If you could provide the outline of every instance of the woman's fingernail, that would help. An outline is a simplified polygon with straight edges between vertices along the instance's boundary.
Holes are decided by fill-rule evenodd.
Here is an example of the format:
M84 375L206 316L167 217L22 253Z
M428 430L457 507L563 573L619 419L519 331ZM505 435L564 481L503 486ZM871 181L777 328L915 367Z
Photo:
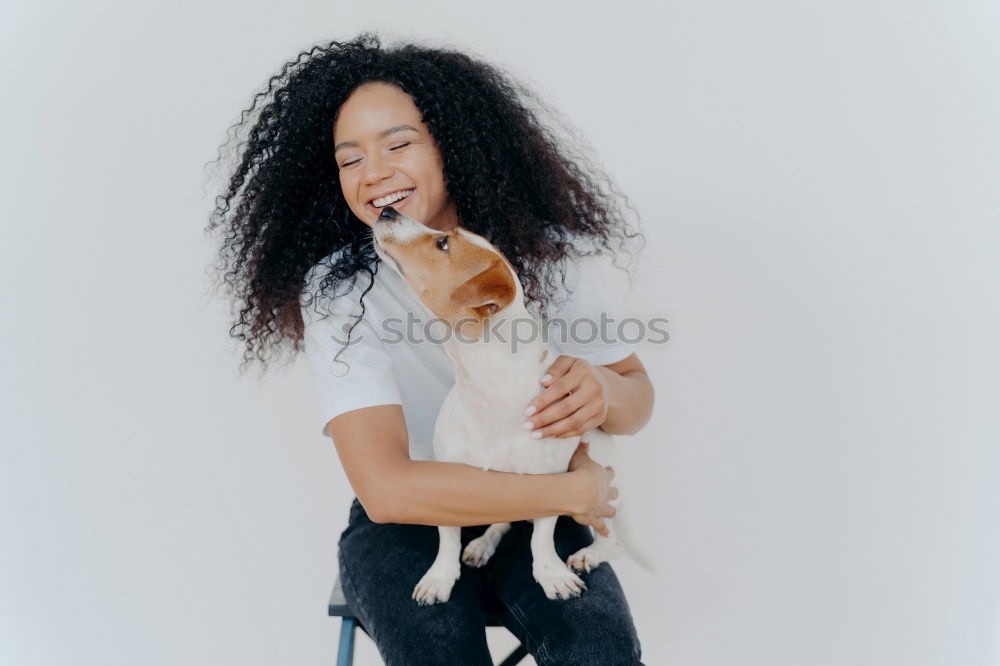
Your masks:
M536 411L536 407L534 406L529 406L526 410L525 412L525 416L529 416L532 414Z
M533 431L530 436L534 439L540 439L542 435L541 431L537 431Z
M542 377L540 381L544 383L551 381L552 379L551 375L547 374Z
M529 421L522 423L522 427L521 425L522 430L530 430L533 428L533 424Z

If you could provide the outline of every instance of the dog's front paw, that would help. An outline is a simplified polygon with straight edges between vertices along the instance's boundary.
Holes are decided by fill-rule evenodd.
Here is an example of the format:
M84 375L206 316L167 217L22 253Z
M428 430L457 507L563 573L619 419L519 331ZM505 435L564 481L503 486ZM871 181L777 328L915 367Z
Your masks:
M465 548L462 555L462 561L472 567L481 567L486 564L495 551L499 540L483 535L469 542Z
M561 561L557 560L554 563L534 568L533 572L535 580L541 585L547 598L552 599L567 599L580 596L586 589L585 583Z
M432 567L421 579L415 587L411 597L421 606L430 605L441 602L447 602L450 597L451 591L459 575L448 572L439 572Z

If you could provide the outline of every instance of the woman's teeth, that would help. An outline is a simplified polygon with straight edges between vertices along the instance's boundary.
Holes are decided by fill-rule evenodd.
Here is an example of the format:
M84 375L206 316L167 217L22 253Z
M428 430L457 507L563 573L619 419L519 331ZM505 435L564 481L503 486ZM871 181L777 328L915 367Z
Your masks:
M372 201L373 206L380 208L405 198L415 190L411 189L409 190L403 190Z

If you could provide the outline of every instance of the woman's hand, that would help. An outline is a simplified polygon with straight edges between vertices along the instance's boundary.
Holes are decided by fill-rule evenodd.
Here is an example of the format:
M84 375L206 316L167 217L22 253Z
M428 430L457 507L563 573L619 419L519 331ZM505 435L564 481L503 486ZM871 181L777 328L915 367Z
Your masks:
M564 438L581 435L603 424L607 418L609 403L609 387L606 379L596 367L582 359L561 354L550 367L540 381L546 388L529 402L525 415L531 417L522 425L523 429L532 429L532 436L537 439L551 437Z
M570 514L574 520L581 524L593 527L602 536L609 536L604 518L613 518L617 510L608 502L618 497L619 492L617 488L611 485L615 473L610 466L603 467L589 457L589 441L581 441L568 465L568 472L578 474L583 482L584 493L580 513Z

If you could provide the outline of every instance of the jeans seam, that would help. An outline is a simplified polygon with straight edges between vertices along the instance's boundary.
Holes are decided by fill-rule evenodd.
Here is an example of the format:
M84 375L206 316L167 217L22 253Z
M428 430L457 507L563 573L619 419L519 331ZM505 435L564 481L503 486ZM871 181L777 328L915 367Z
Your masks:
M350 604L351 609L356 616L365 615L363 606L360 595L358 595L356 587L354 584L347 566L347 560L343 554L343 550L338 543L338 559L340 559L342 575L344 579L344 590L350 589L350 595L358 602ZM368 622L365 627L368 632L371 632L372 639L374 640L374 628Z
M547 653L542 642L537 639L533 633L529 630L528 623L516 603L508 599L505 594L497 590L497 595L508 609L513 617L521 627L525 634L536 647L538 654L534 655L540 666L553 663Z

